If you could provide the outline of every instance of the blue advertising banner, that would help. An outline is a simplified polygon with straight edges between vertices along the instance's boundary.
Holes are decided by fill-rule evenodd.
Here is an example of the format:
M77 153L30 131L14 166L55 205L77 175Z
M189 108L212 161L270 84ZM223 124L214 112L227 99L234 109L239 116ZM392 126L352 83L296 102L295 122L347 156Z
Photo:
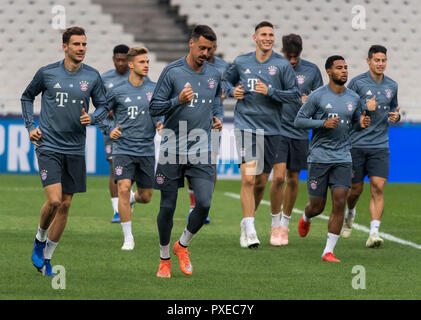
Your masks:
M421 183L421 137L421 125L408 125L390 127L389 133L390 141L390 171L389 182L408 182ZM0 173L33 174L38 174L38 168L35 153L35 147L29 140L27 131L22 120L17 117L12 118L0 118ZM221 147L217 167L218 179L241 179L238 164L232 123L226 122L221 137ZM87 130L87 140L86 155L87 173L91 175L109 175L109 166L105 158L103 135L97 127L91 125ZM307 171L301 171L300 180L306 180Z

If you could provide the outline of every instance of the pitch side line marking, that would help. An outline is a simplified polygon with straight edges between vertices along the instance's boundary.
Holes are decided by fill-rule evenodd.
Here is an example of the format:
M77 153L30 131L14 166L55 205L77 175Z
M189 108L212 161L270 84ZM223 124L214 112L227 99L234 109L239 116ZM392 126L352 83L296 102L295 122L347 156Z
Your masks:
M380 232L379 235L385 239L394 242L404 245L410 246L415 248L421 250L421 245L408 241L399 238L392 235L386 233ZM370 229L362 225L361 225L354 223L353 224L352 228L358 230L368 233L370 232ZM224 195L232 198L239 199L240 199L240 195L235 193L225 192ZM294 213L303 215L302 214L305 212L294 207L293 212ZM320 218L324 220L329 220L329 217L325 215L321 214L315 218ZM261 204L262 204L270 206L270 202L262 199Z

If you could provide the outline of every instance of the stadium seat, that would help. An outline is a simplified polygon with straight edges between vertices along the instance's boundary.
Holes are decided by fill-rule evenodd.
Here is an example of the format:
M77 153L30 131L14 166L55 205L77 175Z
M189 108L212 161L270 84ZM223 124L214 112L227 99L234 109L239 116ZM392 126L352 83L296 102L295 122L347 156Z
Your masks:
M54 16L52 10L54 6L60 5L64 7L66 27L78 25L86 29L88 41L88 49L86 58L84 62L96 68L101 73L113 68L112 51L115 45L125 43L130 46L145 46L134 41L134 35L125 33L122 26L113 22L111 15L103 13L100 5L84 0L33 0L29 1L9 0L0 6L0 84L0 105L5 106L0 112L21 113L20 104L20 96L27 85L40 67L63 59L63 53L61 47L61 30L54 29L51 22ZM152 51L150 55L151 65L150 78L156 81L165 64L156 61L156 56ZM15 77L17 69L19 75Z

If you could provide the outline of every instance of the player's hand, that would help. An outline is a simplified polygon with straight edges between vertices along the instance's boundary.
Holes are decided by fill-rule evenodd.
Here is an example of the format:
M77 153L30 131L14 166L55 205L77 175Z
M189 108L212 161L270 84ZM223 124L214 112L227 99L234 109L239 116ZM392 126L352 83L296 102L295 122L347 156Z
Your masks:
M179 100L180 104L185 104L191 101L194 97L194 93L191 87L190 83L187 83L185 87L181 92L179 95Z
M121 125L119 125L119 126L113 129L110 134L110 138L114 140L118 139L121 136L122 132L120 131L121 127Z
M244 95L245 91L243 89L244 85L243 84L238 86L234 89L233 94L233 95L235 99L239 99L240 100L244 98Z
M375 111L377 107L377 101L375 100L376 96L374 96L366 102L367 108L370 111Z
M40 129L39 128L35 128L29 132L29 137L30 141L36 146L40 146L39 145L38 141L41 139L42 135L42 133Z
M214 115L213 120L212 129L214 129L220 131L221 131L223 126L222 125L222 121L216 117Z
M305 94L303 94L301 98L302 103L303 105L306 101L308 96Z
M158 134L162 134L161 133L163 127L163 123L161 122L157 122L156 125L157 131L158 129Z
M86 113L85 108L82 108L82 114L80 118L80 120L81 124L87 126L91 124L91 117Z
M397 122L398 121L400 116L399 114L400 106L398 106L395 111L396 112L389 112L388 115L389 121L393 122Z
M268 91L268 87L262 82L259 79L255 85L255 92L258 93L265 95L267 95Z
M371 119L370 117L366 115L366 111L364 111L362 116L360 118L360 124L361 128L365 128L369 127L371 123Z
M339 121L339 117L333 117L328 119L323 123L323 126L328 129L332 129L337 128Z

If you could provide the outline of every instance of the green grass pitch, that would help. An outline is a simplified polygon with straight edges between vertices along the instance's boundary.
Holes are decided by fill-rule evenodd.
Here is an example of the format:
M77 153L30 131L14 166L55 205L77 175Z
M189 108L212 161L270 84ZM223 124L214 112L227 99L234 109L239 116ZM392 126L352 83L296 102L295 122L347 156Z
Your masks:
M289 237L290 244L285 247L273 247L269 245L270 227L269 207L262 204L256 214L256 228L262 245L256 250L241 248L239 244L240 222L242 215L239 200L227 196L225 192L240 193L240 181L217 181L210 214L211 223L204 226L193 240L189 248L194 271L191 277L186 276L180 271L177 258L172 255L172 279L159 279L155 277L159 262L159 245L156 221L159 205L160 193L155 192L151 203L146 205L136 204L133 217L133 229L136 245L134 251L124 252L120 249L123 241L121 225L109 223L112 216L111 203L109 198L107 177L88 177L88 193L75 195L66 229L52 259L52 264L64 266L66 273L66 289L52 289L52 279L44 277L34 269L30 260L33 240L39 221L39 212L45 198L38 176L0 175L0 230L1 256L0 299L172 299L223 299L262 299L266 300L307 299L421 299L421 250L386 240L383 249L366 249L365 244L368 234L355 229L349 239L339 239L335 253L342 263L338 264L321 262L320 257L326 241L327 221L313 218L311 230L307 238L300 238L297 231L298 214L292 214ZM385 211L380 230L413 243L421 244L421 217L419 212L421 188L420 184L387 184L385 192ZM171 245L178 239L186 224L189 201L186 189L180 189L174 223ZM356 223L369 227L368 203L369 191L367 184L357 207ZM352 285L353 277L362 275L351 272L356 264L365 268L366 289L354 289ZM296 208L303 210L308 198L305 184L301 183ZM329 216L330 198L324 214ZM263 199L269 200L268 188Z

